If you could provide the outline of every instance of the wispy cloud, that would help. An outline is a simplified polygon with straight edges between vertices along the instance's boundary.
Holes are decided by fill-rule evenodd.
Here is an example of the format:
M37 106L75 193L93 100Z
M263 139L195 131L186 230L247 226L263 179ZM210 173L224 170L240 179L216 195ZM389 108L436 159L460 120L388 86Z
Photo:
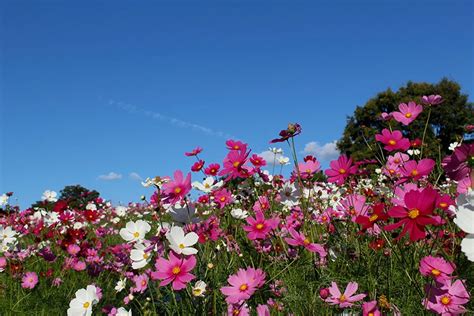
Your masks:
M208 135L213 136L219 137L227 139L234 138L233 136L221 131L215 130L209 127L186 121L177 118L164 115L162 113L146 110L131 104L129 104L119 101L109 100L109 105L113 105L120 109L128 112L134 114L141 114L157 120L163 121L167 123L180 128L191 129L195 131L201 132Z
M136 181L142 181L143 179L139 174L135 172L131 172L129 175L129 178Z
M99 175L98 178L100 180L107 181L111 181L118 180L122 178L122 175L114 172L110 172L107 174L103 175Z
M336 141L326 143L322 145L319 142L313 141L306 144L303 151L304 154L310 154L315 156L322 161L328 161L336 159L339 155L340 153L338 149L337 148Z
M284 157L286 157L281 154L275 154L271 151L269 149L258 154L260 156L265 159L266 162L268 166L272 166L274 165L279 166L280 164L278 159Z

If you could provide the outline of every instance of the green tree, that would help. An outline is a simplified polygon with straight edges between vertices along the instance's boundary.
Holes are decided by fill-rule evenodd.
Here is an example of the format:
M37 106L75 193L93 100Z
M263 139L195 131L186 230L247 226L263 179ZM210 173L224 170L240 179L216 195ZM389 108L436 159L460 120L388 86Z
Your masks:
M381 150L375 140L375 134L379 133L384 128L400 129L405 135L410 135L411 140L417 138L422 139L425 125L429 111L426 107L416 120L407 127L393 120L387 122L380 119L381 113L386 112L398 111L398 104L413 101L421 104L421 96L437 94L442 96L444 100L442 104L433 106L423 148L424 155L437 159L445 156L448 152L450 143L460 140L464 134L466 124L474 124L473 103L468 102L468 95L462 94L460 84L444 78L436 84L424 83L415 83L410 81L404 86L395 92L390 89L380 93L375 97L371 99L363 106L357 106L353 115L349 117L342 137L337 144L338 149L342 152L352 156L355 160L374 159Z

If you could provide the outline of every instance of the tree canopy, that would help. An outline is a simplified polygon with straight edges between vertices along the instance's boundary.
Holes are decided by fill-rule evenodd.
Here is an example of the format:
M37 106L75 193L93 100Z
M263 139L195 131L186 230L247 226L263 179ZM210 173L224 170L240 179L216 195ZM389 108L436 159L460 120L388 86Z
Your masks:
M389 128L401 130L405 135L409 132L417 138L422 139L425 125L429 111L426 106L416 120L406 127L394 120L386 121L380 118L383 112L390 113L398 110L398 104L414 101L420 104L422 95L441 95L444 100L441 104L432 107L431 115L424 142L424 152L428 156L436 159L448 153L450 143L460 140L465 132L465 126L474 122L473 103L468 101L468 95L462 93L460 85L454 81L444 78L435 84L409 82L395 92L389 89L376 95L363 106L357 106L352 116L348 117L346 126L342 137L337 144L338 149L343 153L350 155L357 160L375 158L376 153L380 152L375 140L375 134L379 133L383 128Z

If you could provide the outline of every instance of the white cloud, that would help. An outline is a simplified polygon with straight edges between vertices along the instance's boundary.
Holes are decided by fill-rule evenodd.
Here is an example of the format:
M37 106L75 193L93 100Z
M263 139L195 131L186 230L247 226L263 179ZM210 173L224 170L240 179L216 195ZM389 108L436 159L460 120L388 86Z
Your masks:
M139 174L135 172L131 172L129 175L129 177L130 179L138 181L142 181L143 179Z
M319 160L324 161L330 161L336 159L340 154L339 150L338 150L336 145L336 141L331 142L321 145L319 142L313 141L306 144L303 151L304 154L308 154L316 156Z
M101 175L97 178L100 180L107 181L111 181L118 180L122 178L122 175L114 172L109 172L109 173L105 175Z
M275 165L278 166L280 165L278 159L285 156L281 154L277 154L275 155L272 151L268 150L260 153L257 155L265 159L267 166L271 166Z

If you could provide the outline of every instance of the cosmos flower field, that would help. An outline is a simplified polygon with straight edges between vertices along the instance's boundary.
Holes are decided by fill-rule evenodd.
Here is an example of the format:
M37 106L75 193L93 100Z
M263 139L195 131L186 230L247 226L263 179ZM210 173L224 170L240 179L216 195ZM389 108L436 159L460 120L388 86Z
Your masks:
M423 141L392 128L391 121L409 125L424 111L443 104L442 96L432 95L399 106L399 111L380 115L387 125L375 137L379 147L376 160L355 161L344 155L331 162L325 170L314 156L298 157L295 149L302 126L292 123L271 142L274 155L272 162L254 153L244 141L228 140L223 147L223 161L206 163L205 150L199 147L185 153L192 165L188 171L178 166L174 174L149 178L143 183L151 193L140 202L117 206L91 192L82 192L80 196L65 196L52 191L44 192L42 202L23 211L10 203L11 191L0 196L0 315L355 315L473 315L474 305L471 300L474 281L474 200L472 170L474 163L474 145L463 139L451 145L451 155L434 159L423 155ZM292 170L286 177L278 173L279 165ZM281 156L283 150L291 154L290 160Z

